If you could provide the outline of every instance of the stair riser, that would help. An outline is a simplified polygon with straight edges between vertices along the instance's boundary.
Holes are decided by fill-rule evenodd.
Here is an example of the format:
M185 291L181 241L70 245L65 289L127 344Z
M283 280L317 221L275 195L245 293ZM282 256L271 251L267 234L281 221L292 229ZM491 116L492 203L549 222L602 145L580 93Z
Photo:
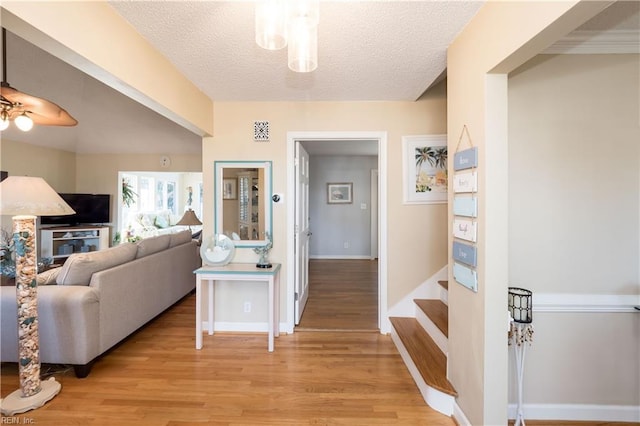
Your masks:
M396 332L395 328L391 327L391 336L407 368L419 389L423 398L428 405L435 410L445 415L450 416L453 414L455 399L453 396L446 394L435 389L426 384L426 383L418 371L417 368Z
M448 354L448 339L442 332L421 309L416 309L416 319L434 341L437 345L440 350L446 355Z
M448 306L448 292L445 288L441 287L440 288L440 300L442 300L442 302Z

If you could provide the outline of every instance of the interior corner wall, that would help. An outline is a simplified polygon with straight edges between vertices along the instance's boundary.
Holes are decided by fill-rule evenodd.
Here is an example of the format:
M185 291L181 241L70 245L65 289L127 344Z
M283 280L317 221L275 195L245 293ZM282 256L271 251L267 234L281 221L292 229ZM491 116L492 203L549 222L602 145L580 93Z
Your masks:
M539 55L511 74L509 82L509 283L534 291L534 342L528 351L525 369L525 403L536 405L638 406L640 399L640 324L636 313L606 313L536 312L535 294L572 294L576 300L585 295L640 295L640 124L640 86L640 55L611 55ZM513 381L510 401L515 402Z
M377 169L377 156L335 156L323 155L317 156L311 155L309 167L310 176L309 203L310 230L315 237L310 238L309 253L311 258L370 258L371 252L371 219L371 169ZM327 183L353 183L352 203L342 204L327 204Z

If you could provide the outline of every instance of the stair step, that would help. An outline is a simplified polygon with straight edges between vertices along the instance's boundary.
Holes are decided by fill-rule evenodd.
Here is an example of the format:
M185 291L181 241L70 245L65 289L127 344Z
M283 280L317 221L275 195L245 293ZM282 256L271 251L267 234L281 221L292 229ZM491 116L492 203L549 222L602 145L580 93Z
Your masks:
M457 397L457 393L454 388L448 380L446 374L447 364L446 357L436 344L418 322L415 318L390 317L390 320L398 336L418 371L426 384L434 389L451 396Z
M448 306L440 300L434 299L415 299L414 301L416 304L429 318L444 335L446 337L448 337Z
M441 286L446 290L448 290L448 280L439 280L438 283Z

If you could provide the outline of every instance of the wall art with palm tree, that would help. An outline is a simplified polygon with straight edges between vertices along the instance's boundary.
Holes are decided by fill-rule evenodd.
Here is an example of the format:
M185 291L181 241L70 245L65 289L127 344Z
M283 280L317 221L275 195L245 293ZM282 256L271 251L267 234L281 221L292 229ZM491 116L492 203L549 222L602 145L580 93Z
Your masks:
M447 160L448 151L446 135L423 135L419 136L403 136L404 166L404 203L446 203L448 187Z

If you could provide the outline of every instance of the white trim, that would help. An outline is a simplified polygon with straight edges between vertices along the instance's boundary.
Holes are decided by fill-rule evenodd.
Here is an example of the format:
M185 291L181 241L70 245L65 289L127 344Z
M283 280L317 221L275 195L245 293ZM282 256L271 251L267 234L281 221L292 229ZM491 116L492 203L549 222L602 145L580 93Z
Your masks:
M454 404L452 417L455 419L456 423L460 426L473 426L464 413L461 408L457 403L454 403Z
M315 141L328 140L378 140L379 193L378 206L379 212L378 216L380 229L379 240L378 285L378 313L380 334L387 334L390 330L387 313L387 234L387 131L337 132L330 132L314 131L312 132L287 132L287 200L287 224L294 224L295 210L295 185L294 152L295 142L309 140ZM286 291L287 319L285 332L293 333L295 320L294 305L295 284L294 269L295 260L294 249L294 241L295 235L293 226L286 225L287 240L286 267L287 274Z
M347 260L371 260L371 256L367 255L310 255L309 258L312 259L331 259L338 260L342 259Z
M400 301L390 308L388 312L390 317L415 317L417 308L413 299L440 299L442 287L438 283L439 280L447 280L448 274L448 266L444 266L444 267L426 280L408 294L403 297Z
M575 31L564 37L548 48L542 53L549 54L635 54L640 53L640 34L638 30L612 30L605 32L586 30Z
M214 321L214 335L218 332L233 332L256 333L268 333L268 322L236 322ZM287 325L287 324L282 321L279 325L279 331L283 333ZM203 321L203 325L202 329L208 331L208 321ZM209 334L203 333L203 338L206 338Z
M569 312L614 313L621 313L640 312L634 309L634 306L640 305L640 295L620 295L598 294L575 294L537 293L533 292L533 312Z
M562 420L583 421L624 422L640 422L640 406L624 405L600 405L578 404L524 404L523 408L524 412L525 420ZM509 404L508 409L508 415L509 419L515 419L516 412L517 408L517 404Z
M453 413L453 409L455 404L455 398L430 386L425 382L408 352L397 334L395 329L391 326L391 336L404 362L426 403L435 410L450 417Z

